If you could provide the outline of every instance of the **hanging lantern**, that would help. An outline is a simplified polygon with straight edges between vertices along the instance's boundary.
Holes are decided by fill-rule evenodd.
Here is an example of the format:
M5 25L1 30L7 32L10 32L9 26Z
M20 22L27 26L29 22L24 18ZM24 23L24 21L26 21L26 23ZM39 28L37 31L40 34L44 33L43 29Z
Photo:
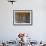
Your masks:
M12 4L17 1L14 0L8 0L8 2L11 2Z

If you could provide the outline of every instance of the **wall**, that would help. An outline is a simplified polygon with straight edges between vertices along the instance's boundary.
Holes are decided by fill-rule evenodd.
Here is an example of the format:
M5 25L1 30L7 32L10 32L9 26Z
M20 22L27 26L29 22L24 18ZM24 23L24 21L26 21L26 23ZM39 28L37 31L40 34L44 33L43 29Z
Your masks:
M44 0L17 0L16 3L13 4L13 5L9 2L6 0L0 0L0 40L15 40L15 38L16 38L18 33L21 32L25 32L30 34L32 39L35 40L39 41L44 40L42 41L46 40L46 1ZM31 26L14 26L13 23L13 8L14 10L17 9L24 9L33 10L33 25Z

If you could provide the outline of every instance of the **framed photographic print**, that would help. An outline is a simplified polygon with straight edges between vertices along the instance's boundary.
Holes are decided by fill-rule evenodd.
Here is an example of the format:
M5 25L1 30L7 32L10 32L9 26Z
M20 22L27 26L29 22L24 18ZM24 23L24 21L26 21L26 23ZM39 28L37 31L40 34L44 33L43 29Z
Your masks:
M13 10L13 24L16 25L16 24L19 25L32 25L32 10Z

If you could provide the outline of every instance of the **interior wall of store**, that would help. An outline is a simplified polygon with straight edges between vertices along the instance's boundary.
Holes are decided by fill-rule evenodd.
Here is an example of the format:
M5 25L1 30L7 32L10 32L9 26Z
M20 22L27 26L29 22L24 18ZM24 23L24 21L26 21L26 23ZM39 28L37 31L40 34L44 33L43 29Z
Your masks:
M0 41L3 40L15 40L16 39L18 34L20 33L18 32L24 32L30 34L32 36L30 36L32 40L34 40L41 41L41 40L45 41L46 39L46 1L44 0L16 0L16 1L13 5L9 2L7 1L9 0L0 0ZM19 26L13 25L13 10L32 10L33 12L33 21L32 19L33 22L31 27L31 25L27 26Z

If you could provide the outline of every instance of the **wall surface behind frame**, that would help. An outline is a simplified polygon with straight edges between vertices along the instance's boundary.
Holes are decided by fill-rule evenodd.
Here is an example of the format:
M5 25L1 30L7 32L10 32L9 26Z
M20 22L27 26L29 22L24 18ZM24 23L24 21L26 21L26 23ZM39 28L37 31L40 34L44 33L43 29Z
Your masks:
M39 41L44 40L42 41L46 40L46 1L44 0L17 0L16 3L13 4L13 5L9 2L6 0L0 0L0 41L5 40L5 41L8 40L15 40L15 38L16 38L18 33L21 32L25 32L31 34L31 39ZM33 10L33 25L31 26L14 26L13 23L13 8L14 10L19 9L24 9Z

